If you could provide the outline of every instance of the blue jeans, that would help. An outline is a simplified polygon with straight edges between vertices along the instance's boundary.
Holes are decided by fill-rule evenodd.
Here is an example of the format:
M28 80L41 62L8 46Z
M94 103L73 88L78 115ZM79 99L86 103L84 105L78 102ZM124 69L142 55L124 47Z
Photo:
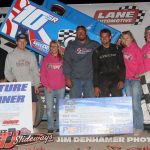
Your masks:
M133 110L133 124L134 128L143 130L144 128L143 124L144 120L143 117L143 113L141 105L142 89L141 85L139 80L127 80L125 81L125 85L126 95L128 96L132 96Z
M93 83L92 80L85 80L73 79L72 82L73 82L73 86L70 91L70 98L79 98L83 97L86 98L90 98L94 97Z
M64 88L57 90L53 90L50 92L47 91L45 87L44 90L45 96L47 108L48 125L48 130L60 129L59 128L59 100L64 98L65 90L65 88ZM54 98L56 98L56 105L55 103L56 111L56 125L54 120L55 119L54 114Z

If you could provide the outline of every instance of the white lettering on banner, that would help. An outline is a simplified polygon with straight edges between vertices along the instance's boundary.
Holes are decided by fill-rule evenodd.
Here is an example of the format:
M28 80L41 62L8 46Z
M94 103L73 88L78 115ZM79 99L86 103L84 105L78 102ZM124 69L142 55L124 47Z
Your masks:
M101 20L101 22L109 24L107 23L132 23L132 19L109 19L105 20Z
M95 19L107 24L130 24L134 23L138 15L139 11L140 10L135 9L133 10L97 10L94 17Z
M56 140L56 142L66 142L64 143L72 142L72 138L70 137L58 137Z
M34 30L38 30L49 21L53 23L56 23L58 20L58 18L42 10L38 9L32 5L29 5L25 7L18 16L17 16L12 20L18 23L20 23L30 29Z
M127 142L141 142L145 143L146 142L150 142L150 137L127 137Z
M130 142L134 143L132 142L137 143L135 142L139 143L139 142L141 143L150 142L150 137L97 137L91 136L93 137L60 137L56 138L56 140L55 141L60 143L64 143L62 142L67 143L71 142L78 143L90 143L88 142L93 143L91 142L96 143L119 143L117 142L122 143L126 142L130 143Z
M126 12L117 12L115 18L124 18L126 14Z
M74 137L73 140L73 142L125 142L125 138L123 137L104 137L106 138L102 137Z
M33 11L37 8L31 5L26 6L23 10L24 11L20 11L22 12L18 14L19 15L15 17L14 20L15 21L19 23L20 23L33 12Z
M125 18L125 17L127 13L125 12L116 12L118 13L114 12L111 12L109 13L105 16L104 17L102 12L101 14L100 12L101 16L99 16L100 19L102 15L103 17L104 18Z
M49 46L45 44L44 43L39 41L33 40L32 43L35 48L43 50L41 51L47 54L49 50Z
M129 12L126 11L122 12L106 12L108 13L104 12L100 12L98 15L99 20L100 19L104 19L105 17L105 19L112 18L117 18L115 19L120 18L131 18L135 15L135 11L131 11Z
M134 12L127 12L126 15L127 18L132 18L134 16Z

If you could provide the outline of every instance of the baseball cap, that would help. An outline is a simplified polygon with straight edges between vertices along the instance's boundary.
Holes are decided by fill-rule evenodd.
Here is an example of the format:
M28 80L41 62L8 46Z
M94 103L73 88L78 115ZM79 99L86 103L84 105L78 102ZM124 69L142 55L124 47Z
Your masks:
M16 38L17 42L19 39L26 39L27 41L27 35L22 33L20 34L18 34Z

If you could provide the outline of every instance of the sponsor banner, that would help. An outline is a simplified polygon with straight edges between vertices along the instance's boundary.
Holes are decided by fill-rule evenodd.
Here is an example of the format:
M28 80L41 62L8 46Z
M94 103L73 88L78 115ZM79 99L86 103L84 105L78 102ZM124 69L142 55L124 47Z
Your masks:
M46 134L42 133L36 134L32 134L28 133L25 129L20 129L22 130L0 130L0 138L1 140L0 145L0 149L9 149L9 150L14 148L18 149L17 145L18 146L21 147L23 145L29 145L27 146L33 145L38 143L43 142L43 144L46 144L54 141L53 139L53 135L51 134Z
M130 97L108 97L106 98L91 98L69 99L64 99L60 101L59 112L60 131L60 135L97 135L104 134L108 135L113 134L125 134L132 133L133 131L133 124L132 103L132 98Z
M134 136L133 134L123 135L123 134L118 136L116 135L110 136L112 135L106 136L92 136L94 135L86 136L60 136L57 134L38 133L34 134L30 134L23 130L17 131L19 130L13 131L15 130L0 130L0 138L1 140L0 145L0 149L19 150L50 150L54 149L56 150L60 150L60 146L62 150L66 150L69 146L69 150L99 150L99 147L101 147L101 150L150 150L150 145L149 147L150 139L150 138L148 134L147 135L143 133L142 132L140 136Z
M136 3L109 3L89 4L70 4L70 6L92 17L101 22L105 23L118 30L122 32L122 31L131 30L131 31L140 47L141 46L145 43L144 34L144 30L146 26L150 25L149 19L150 13L150 3L148 2L140 2Z
M135 23L136 17L137 19L138 11L139 10L118 10L120 11L116 10L98 10L100 11L96 11L95 14L94 19L95 17L95 19L108 24L131 24Z
M33 132L32 115L32 109L31 90L31 83L29 82L10 82L8 83L0 83L0 130L12 131L21 130L26 130L30 133Z
M57 137L55 140L55 142L62 143L84 143L82 142L89 143L133 143L131 142L138 143L146 143L148 142L149 144L150 140L150 137L143 137L135 136L137 137L131 136L111 136L113 137L107 136L98 136L100 137L96 136L82 136L76 137L78 136L72 137L67 136L63 137Z

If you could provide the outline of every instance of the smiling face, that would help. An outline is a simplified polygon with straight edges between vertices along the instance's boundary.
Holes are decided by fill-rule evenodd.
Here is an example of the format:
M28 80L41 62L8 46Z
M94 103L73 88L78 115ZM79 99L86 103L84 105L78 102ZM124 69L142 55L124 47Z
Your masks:
M51 43L50 46L50 51L53 56L57 56L59 52L59 47L57 43Z
M26 45L27 43L26 39L18 39L17 43L16 41L17 47L17 48L21 50L25 50Z
M121 37L121 42L123 45L123 46L127 47L131 46L130 45L134 40L132 33L130 31L126 31L125 33L124 31Z
M128 34L124 34L122 37L122 42L124 46L129 47L133 40L132 39Z
M76 30L76 36L79 41L86 41L87 37L87 33L86 33L85 29L81 28L78 28L77 32Z
M101 33L100 38L103 46L105 47L109 46L111 39L111 38L110 34L106 32L107 33Z

